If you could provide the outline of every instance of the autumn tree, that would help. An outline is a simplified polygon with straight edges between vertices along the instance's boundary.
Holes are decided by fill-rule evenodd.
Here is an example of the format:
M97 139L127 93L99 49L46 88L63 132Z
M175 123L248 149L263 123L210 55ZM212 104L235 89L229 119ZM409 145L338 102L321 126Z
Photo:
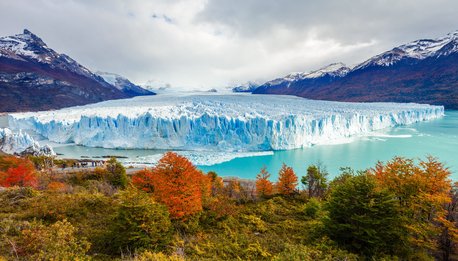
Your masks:
M322 198L325 193L327 186L327 178L326 178L328 174L322 167L315 165L310 165L307 169L307 174L301 178L301 182L305 187L308 193L309 198L315 197Z
M442 223L442 228L441 234L439 237L439 247L441 254L442 260L451 260L451 255L456 253L458 241L458 231L457 227L458 223L458 184L456 181L451 188L450 195L451 201L445 205L446 210L446 214L445 219Z
M204 208L206 209L207 223L209 219L213 218L213 222L216 219L234 214L237 208L234 198L230 198L230 192L228 188L229 186L225 188L224 182L222 178L218 176L216 172L211 171L206 174L211 183L211 196L204 204ZM232 185L236 184L238 189L240 189L239 184L234 182ZM235 186L230 186L233 188Z
M416 165L413 160L400 157L396 157L385 164L379 162L374 169L370 171L375 177L380 187L393 193L405 219L410 221L405 225L409 232L409 241L412 245L422 249L436 250L437 246L437 236L440 232L440 228L435 224L444 224L446 215L445 205L450 202L450 197L449 193L451 186L449 178L450 174L449 170L441 163L437 159L430 157Z
M172 152L167 152L159 161L157 165L150 172L144 171L133 176L134 184L144 191L148 190L152 192L157 201L166 205L172 218L185 220L188 217L201 211L203 199L211 192L208 183L212 180L208 178L192 164L189 160L184 157Z
M279 177L276 186L279 193L283 195L291 195L295 193L296 192L296 188L298 184L298 179L292 168L283 163L282 167L279 172Z
M256 180L256 191L258 196L260 197L264 197L272 195L273 191L273 184L269 179L271 175L266 169L266 167L263 167L257 175Z
M145 169L137 171L132 177L132 184L139 189L148 193L153 193L154 189L153 180L153 172L149 169Z
M9 157L4 157L0 159L0 186L7 187L17 186L24 187L37 187L38 183L37 175L33 164L30 160L23 158L19 158L11 156Z

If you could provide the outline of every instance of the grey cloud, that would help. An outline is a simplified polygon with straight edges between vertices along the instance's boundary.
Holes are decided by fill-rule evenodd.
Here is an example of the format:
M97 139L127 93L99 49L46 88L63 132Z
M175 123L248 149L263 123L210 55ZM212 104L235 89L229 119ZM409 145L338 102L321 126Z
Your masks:
M427 1L423 0L330 0L326 1L308 0L230 0L157 0L153 1L131 0L74 0L70 1L52 0L17 0L0 2L0 35L17 34L27 27L57 51L66 53L91 69L115 72L126 76L139 83L154 79L191 89L199 88L206 89L253 80L264 81L294 71L312 70L332 62L341 61L351 65L402 43L420 38L428 38L440 36L457 29L456 16L458 1L452 0Z

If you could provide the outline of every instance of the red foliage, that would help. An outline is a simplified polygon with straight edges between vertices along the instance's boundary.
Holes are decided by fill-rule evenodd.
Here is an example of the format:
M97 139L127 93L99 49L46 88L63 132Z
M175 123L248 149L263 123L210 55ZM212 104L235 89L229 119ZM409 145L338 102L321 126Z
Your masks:
M12 157L3 157L0 163L1 167L0 172L0 186L7 187L17 186L26 187L32 187L36 188L38 184L38 180L33 164L30 160L22 158Z

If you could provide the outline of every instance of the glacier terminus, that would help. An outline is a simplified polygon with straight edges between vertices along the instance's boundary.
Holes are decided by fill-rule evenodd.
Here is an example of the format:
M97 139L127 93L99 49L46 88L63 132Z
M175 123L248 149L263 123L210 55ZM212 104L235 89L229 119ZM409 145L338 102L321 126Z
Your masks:
M71 143L91 147L134 149L151 149L209 151L257 151L284 150L308 147L319 144L331 144L354 135L361 135L386 128L430 120L444 116L444 107L411 103L355 103L312 100L297 97L276 95L189 93L139 97L128 99L106 101L95 104L67 108L54 111L19 113L10 114L8 120L10 129L32 131L51 141L61 143Z

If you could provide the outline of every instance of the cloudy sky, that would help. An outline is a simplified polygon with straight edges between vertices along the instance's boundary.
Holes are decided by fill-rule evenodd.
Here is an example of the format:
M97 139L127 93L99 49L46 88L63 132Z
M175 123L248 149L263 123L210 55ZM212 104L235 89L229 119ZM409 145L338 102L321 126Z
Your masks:
M140 84L150 80L167 83L177 88L198 89L218 88L248 81L263 81L282 76L290 72L313 70L333 62L341 61L349 65L353 65L402 43L421 38L436 38L458 29L458 1L453 0L249 0L49 0L0 0L0 35L14 35L27 28L39 36L52 48L59 52L65 53L91 69L113 72L123 75Z

